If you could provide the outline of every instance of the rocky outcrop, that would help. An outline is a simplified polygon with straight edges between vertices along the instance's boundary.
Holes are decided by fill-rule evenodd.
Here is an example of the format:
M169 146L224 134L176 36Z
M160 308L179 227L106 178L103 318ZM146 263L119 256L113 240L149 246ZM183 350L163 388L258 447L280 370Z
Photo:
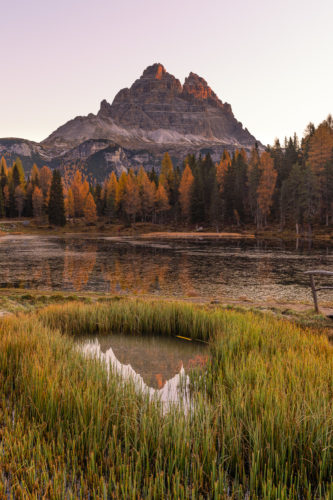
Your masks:
M109 148L125 151L124 169L133 157L132 151L145 159L144 164L148 169L159 163L164 152L168 151L175 159L181 161L187 153L210 152L214 158L218 159L224 149L231 151L237 148L243 148L248 151L257 141L234 116L230 105L221 101L204 79L191 72L183 84L158 63L145 69L141 77L135 81L131 87L123 89L117 94L111 104L103 100L97 115L79 116L61 126L40 144L20 139L0 140L0 151L6 151L8 141L12 141L8 150L18 155L20 150L28 158L36 160L37 164L48 162L54 166L77 161L89 163L90 159L100 158L101 168L106 165L108 170L110 163L106 158L110 157ZM120 168L118 159L117 169Z

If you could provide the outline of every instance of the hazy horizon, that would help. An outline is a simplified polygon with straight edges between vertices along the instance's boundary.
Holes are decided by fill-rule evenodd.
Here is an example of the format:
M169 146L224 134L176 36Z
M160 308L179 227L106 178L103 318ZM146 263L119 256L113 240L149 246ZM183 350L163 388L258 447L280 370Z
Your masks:
M233 5L224 1L208 0L203 4L197 0L170 1L167 5L153 0L124 0L121 4L104 0L91 1L61 0L55 4L34 0L25 4L17 0L8 3L2 0L2 28L0 34L3 71L0 98L0 137L19 137L39 142L67 121L77 116L97 112L102 99L111 102L120 89L131 86L147 66L159 62L182 83L191 70L203 77L222 101L230 103L236 118L263 144L272 144L276 136L281 140L295 132L301 137L310 120L316 125L333 112L333 78L332 61L333 33L330 24L333 14L333 4L327 0L318 2L282 0L278 5L272 1L255 0L250 6L245 0L234 1Z

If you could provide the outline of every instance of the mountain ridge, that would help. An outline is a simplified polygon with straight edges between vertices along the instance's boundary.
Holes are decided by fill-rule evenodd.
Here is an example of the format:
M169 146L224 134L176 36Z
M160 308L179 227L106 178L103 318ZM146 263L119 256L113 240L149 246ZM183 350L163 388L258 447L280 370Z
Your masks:
M60 126L45 139L39 143L22 139L0 139L0 154L12 155L15 151L21 151L27 159L40 156L38 163L48 161L52 167L63 165L65 161L87 163L90 156L102 150L103 141L105 141L105 149L112 147L123 151L144 153L145 160L144 167L148 169L158 166L161 157L166 150L178 161L182 161L185 156L190 153L210 152L214 159L218 159L224 149L231 151L242 148L249 151L258 141L235 117L229 104L222 101L209 86L205 79L192 72L185 79L183 84L174 76L167 72L162 63L155 63L144 70L141 76L128 88L121 89L116 95L111 105L106 99L102 100L97 114L90 113L85 116L78 116ZM112 169L112 162L104 160L99 169L98 177ZM78 147L90 140L89 147ZM76 158L74 150L81 151ZM11 141L10 148L7 141Z

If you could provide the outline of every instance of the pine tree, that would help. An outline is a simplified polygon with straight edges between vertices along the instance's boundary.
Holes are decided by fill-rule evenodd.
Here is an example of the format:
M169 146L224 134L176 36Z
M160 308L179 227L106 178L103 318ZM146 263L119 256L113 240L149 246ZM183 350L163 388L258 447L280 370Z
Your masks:
M65 211L63 189L61 176L58 170L54 170L53 173L50 191L50 196L49 200L48 211L49 223L58 226L64 226L66 223Z
M25 193L21 185L20 185L16 187L14 195L15 197L15 202L16 208L18 215L18 217L21 217L23 212L25 200Z
M2 156L1 160L0 169L0 183L2 190L2 194L4 188L8 183L8 170L6 161L4 157Z
M271 206L273 202L273 193L275 188L277 173L274 167L274 162L272 158L268 152L263 152L260 158L260 179L257 191L259 212L257 222L257 226L260 227L267 224L267 217L269 213Z
M117 191L118 181L115 172L113 171L110 176L105 186L104 191L104 199L105 213L107 217L111 220L116 214L116 203Z
M52 172L49 167L45 166L43 166L40 171L39 174L39 187L41 188L43 195L45 204L48 204L48 200L52 179Z
M0 216L1 218L5 216L5 208L4 197L2 191L2 189L0 189Z

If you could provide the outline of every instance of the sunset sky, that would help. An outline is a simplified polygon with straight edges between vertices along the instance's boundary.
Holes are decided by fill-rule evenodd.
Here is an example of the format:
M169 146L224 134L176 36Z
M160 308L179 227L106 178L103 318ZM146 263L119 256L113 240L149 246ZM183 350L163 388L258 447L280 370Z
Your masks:
M250 2L246 0L167 0L56 0L0 0L1 10L0 50L1 56L0 137L21 137L38 141L44 139L55 129L74 116L98 112L100 101L105 98L110 102L121 88L130 86L150 63L160 62L181 81L192 71L203 77L222 100L231 104L236 117L265 145L296 131L301 137L309 120L317 124L333 111L333 0L254 0Z

